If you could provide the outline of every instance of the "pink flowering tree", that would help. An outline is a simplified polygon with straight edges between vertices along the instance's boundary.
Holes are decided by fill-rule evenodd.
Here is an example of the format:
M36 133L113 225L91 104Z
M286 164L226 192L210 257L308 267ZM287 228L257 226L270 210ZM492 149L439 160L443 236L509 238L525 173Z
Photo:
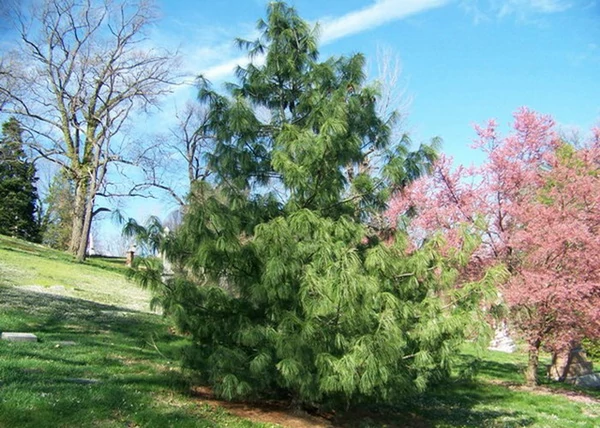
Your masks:
M522 108L515 113L511 132L505 137L499 136L497 124L491 120L485 127L476 127L478 137L474 147L485 152L486 160L480 167L452 167L450 159L442 157L431 176L422 178L396 196L390 205L388 217L396 227L406 228L413 238L415 246L434 233L443 233L450 247L460 244L463 235L460 231L466 227L481 236L481 244L472 257L465 275L469 277L483 275L488 267L502 262L510 274L500 291L510 311L510 321L528 344L530 356L525 378L530 385L537 383L538 354L541 348L545 347L555 353L568 349L585 337L600 338L600 130L594 129L589 142L576 146L566 143L559 136L552 118Z

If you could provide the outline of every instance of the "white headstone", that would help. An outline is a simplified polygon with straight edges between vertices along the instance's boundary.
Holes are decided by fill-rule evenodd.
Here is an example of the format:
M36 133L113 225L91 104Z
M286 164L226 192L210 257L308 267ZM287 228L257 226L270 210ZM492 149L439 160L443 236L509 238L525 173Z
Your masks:
M502 352L511 353L516 352L516 346L514 342L510 336L506 322L503 322L495 328L495 336L493 340L492 340L488 349Z
M90 236L88 246L88 255L92 256L96 254L94 246L94 239L93 234L90 234Z
M0 339L4 340L16 342L37 342L37 336L31 333L8 332L3 332Z

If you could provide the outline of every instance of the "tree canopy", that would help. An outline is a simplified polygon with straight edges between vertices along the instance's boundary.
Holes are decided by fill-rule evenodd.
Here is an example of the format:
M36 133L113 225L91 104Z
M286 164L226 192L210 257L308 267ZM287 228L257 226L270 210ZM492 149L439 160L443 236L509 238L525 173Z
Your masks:
M376 115L377 89L365 83L364 58L361 54L318 61L317 29L309 26L291 6L276 1L268 5L267 18L257 24L262 35L255 41L237 41L256 61L237 71L237 83L227 84L228 94L221 94L201 79L200 99L208 105L206 128L216 140L208 162L215 182L195 182L181 227L163 240L162 248L176 275L162 277L151 261L135 274L143 285L153 288L166 312L174 316L180 329L190 334L194 343L187 358L224 397L277 393L288 395L299 403L384 401L406 396L448 376L454 355L480 313L479 300L491 290L495 274L457 289L453 287L457 269L477 240L469 236L452 256L442 257L440 241L433 240L420 251L409 252L402 234L388 242L380 217L391 194L426 171L435 157L435 148L425 145L411 152L406 140L394 141L390 139L390 123Z
M394 221L404 219L410 234L419 241L441 231L451 243L458 244L461 238L457 233L461 224L479 232L484 239L470 261L467 278L500 261L509 269L510 277L500 290L511 311L510 321L524 337L529 345L530 357L527 379L530 383L537 383L538 353L541 347L557 352L580 342L583 337L596 338L600 336L599 292L600 288L600 241L598 235L600 220L600 142L598 129L594 129L589 142L576 146L559 137L553 119L524 108L515 113L511 133L503 137L499 135L496 122L490 121L486 126L476 128L479 137L476 146L488 156L481 166L468 168L460 166L453 170L450 161L444 158L438 162L432 175L418 180L393 199L388 215Z
M24 150L22 137L23 131L19 122L15 118L11 118L2 125L2 135L0 139L0 233L32 241L38 241L40 237L40 222L38 208L38 197L36 185L37 178L34 165L27 157Z

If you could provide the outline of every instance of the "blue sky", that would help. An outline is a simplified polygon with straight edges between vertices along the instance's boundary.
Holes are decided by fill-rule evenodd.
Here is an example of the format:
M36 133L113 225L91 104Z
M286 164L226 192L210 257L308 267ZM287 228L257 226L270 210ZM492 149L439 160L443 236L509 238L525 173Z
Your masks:
M304 19L321 25L321 58L362 52L370 64L369 75L376 78L377 50L386 49L401 60L402 68L401 84L412 101L406 110L409 115L405 125L416 144L439 135L443 140L443 151L465 165L482 159L470 148L474 135L472 125L494 117L505 128L511 121L511 115L518 107L527 106L552 116L565 129L578 128L585 134L593 124L600 125L600 0L290 0ZM182 56L182 70L190 83L197 74L205 74L218 88L224 81L231 80L234 65L248 63L233 43L234 37L255 38L255 22L265 15L267 2L263 0L157 0L162 17L149 33L149 44L179 50ZM195 88L189 84L180 86L163 104L162 111L143 124L147 128L165 129L174 123L174 111L195 98ZM128 204L124 212L140 221L152 214L164 217L175 206L164 201L144 199ZM106 240L117 239L115 227L106 219L100 227Z
M321 57L362 52L370 64L369 74L376 78L377 50L385 49L400 59L402 66L401 84L411 100L405 125L416 144L439 135L443 140L443 151L464 164L481 161L480 155L469 148L475 135L472 126L493 117L505 128L511 121L511 114L524 105L552 116L565 129L577 128L586 133L593 124L600 124L600 0L326 0L290 0L304 19L321 25ZM235 64L246 64L247 60L233 43L234 37L255 38L255 22L265 15L267 2L263 0L159 0L162 17L150 36L155 44L179 49L183 59L182 69L191 82L197 74L204 74L217 86L230 79ZM179 107L195 97L195 88L183 84L165 104L158 123L167 124L175 106ZM134 204L129 214L140 220L149 213L164 216L166 209L161 201L144 200Z
M469 147L474 136L472 125L493 117L501 124L509 124L513 111L523 105L544 113L552 114L559 124L567 128L575 127L585 131L600 121L600 0L382 0L296 0L290 2L307 21L320 23L322 38L321 57L363 52L371 64L370 75L375 75L377 50L384 48L399 56L403 69L402 77L408 94L412 100L406 125L417 142L439 135L444 141L444 151L463 164L477 159ZM256 34L254 26L258 18L264 17L266 2L257 0L187 1L164 1L160 3L163 17L156 31L159 38L172 46L178 46L184 57L184 68L191 74L206 74L216 85L231 78L231 70L236 62L245 63L240 51L234 47L233 38L238 36L251 38ZM194 96L193 90L181 90L176 97L177 101Z

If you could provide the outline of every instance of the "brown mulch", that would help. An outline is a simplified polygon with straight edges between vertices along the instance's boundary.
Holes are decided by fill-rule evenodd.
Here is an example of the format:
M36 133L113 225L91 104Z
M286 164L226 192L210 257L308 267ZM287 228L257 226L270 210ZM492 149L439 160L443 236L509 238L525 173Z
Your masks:
M231 402L217 399L209 387L193 387L192 394L199 400L212 406L224 408L234 415L257 422L268 423L273 423L292 428L303 428L307 427L324 428L335 427L332 423L323 417L312 415L304 411L290 408L285 402L278 402L272 400L260 403L252 402Z
M210 388L198 386L192 389L192 393L200 402L216 407L220 407L239 417L256 422L278 424L284 427L295 428L338 428L360 426L361 421L377 421L379 426L391 428L426 428L431 426L414 414L389 416L384 418L380 415L373 414L368 412L355 411L344 414L342 418L334 413L320 414L312 414L303 410L293 408L290 402L273 400L261 402L230 402L217 399Z

